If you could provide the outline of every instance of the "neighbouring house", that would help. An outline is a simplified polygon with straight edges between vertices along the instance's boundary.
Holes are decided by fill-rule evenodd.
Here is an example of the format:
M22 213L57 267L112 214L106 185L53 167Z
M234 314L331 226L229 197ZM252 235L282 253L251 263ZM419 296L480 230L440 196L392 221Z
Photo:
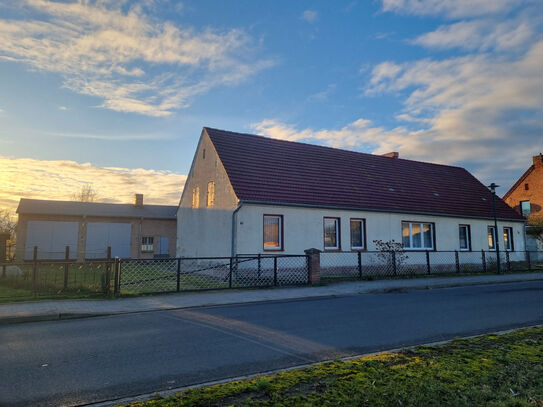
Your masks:
M177 255L188 257L225 256L259 253L302 254L306 248L315 248L325 251L348 251L377 250L376 240L401 242L405 250L449 250L470 251L495 250L497 236L502 250L524 250L524 218L497 197L498 234L494 228L491 192L464 168L400 159L398 153L375 155L208 128L203 128L177 213L178 221Z
M32 260L34 247L38 248L38 259L64 259L66 254L66 247L69 247L69 258L81 261L86 259L105 258L107 254L107 248L111 247L111 257L129 258L144 258L167 257L175 255L176 229L176 206L143 205L143 194L136 194L134 204L119 204L86 202L21 199L17 211L18 215L16 259Z
M7 242L10 238L10 233L5 233L1 231L0 232L0 263L4 262L6 261L8 256L7 249Z
M503 200L520 214L526 217L530 215L543 216L543 154L533 156L533 163L524 173L503 197ZM527 246L529 250L537 250L537 241L528 234L527 237Z

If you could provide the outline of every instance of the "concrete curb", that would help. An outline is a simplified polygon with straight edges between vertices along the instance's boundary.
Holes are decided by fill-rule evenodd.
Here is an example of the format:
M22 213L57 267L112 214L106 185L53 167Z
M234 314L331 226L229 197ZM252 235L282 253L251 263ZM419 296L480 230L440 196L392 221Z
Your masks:
M370 287L343 292L339 290L323 294L311 293L311 287L304 287L308 291L292 296L287 296L279 298L248 299L244 301L237 299L201 302L202 303L173 306L137 307L132 310L108 310L89 312L60 312L54 309L48 312L26 313L10 316L0 316L0 325L16 324L30 322L57 321L61 320L91 318L96 317L162 311L197 308L244 305L263 303L300 301L327 298L351 296L365 294L392 293L404 293L414 290L437 289L484 285L491 285L524 282L543 280L543 272L518 275L507 275L508 279L500 280L498 276L483 276L487 279L482 281L467 277L462 281L450 281L436 280L434 284L426 279L417 284L417 280L387 280L388 287ZM350 284L344 282L340 284Z

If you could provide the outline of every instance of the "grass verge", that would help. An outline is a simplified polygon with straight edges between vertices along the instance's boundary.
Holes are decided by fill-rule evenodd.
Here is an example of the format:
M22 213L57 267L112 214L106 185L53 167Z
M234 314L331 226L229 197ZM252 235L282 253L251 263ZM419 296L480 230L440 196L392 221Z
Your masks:
M468 339L459 339L440 346L423 346L401 351L366 356L358 359L325 363L302 369L288 371L272 375L183 391L172 397L128 404L132 407L219 406L452 406L491 406L495 407L528 406L543 406L543 327L520 330L502 335L489 335Z

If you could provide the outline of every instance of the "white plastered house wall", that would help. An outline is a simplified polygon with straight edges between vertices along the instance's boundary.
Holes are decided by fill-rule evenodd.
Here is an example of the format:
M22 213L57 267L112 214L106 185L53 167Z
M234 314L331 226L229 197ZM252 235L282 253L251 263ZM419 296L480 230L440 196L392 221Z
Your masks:
M377 250L373 240L402 242L402 221L430 222L434 224L435 242L435 249L439 251L450 251L459 250L459 224L470 225L472 252L489 249L488 244L487 226L493 226L493 219L470 218L409 213L398 213L340 209L331 209L308 207L239 202L223 165L212 142L204 128L202 132L178 209L177 255L183 257L225 257L238 254L276 253L281 254L303 254L304 250L310 248L324 249L323 217L337 217L341 219L340 234L341 250L350 252L350 218L365 218L367 250ZM271 252L263 250L263 214L283 215L283 250ZM514 251L525 251L524 228L524 221L498 221L498 239L501 249L504 249L503 227L511 227L513 232ZM210 181L214 183L214 205L207 207L207 186ZM198 208L192 208L193 192L198 187Z

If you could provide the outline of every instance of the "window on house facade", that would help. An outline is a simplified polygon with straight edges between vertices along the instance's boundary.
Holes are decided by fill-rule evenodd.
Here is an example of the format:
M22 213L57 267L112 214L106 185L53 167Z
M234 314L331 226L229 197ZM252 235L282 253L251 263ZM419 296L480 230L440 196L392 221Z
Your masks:
M488 240L488 244L489 250L495 250L495 236L496 238L495 230L494 226L488 226L487 230Z
M524 189L527 190L529 190L529 184L527 183L524 184Z
M417 249L430 250L434 250L434 225L431 223L407 222L402 222L402 240L404 249L417 250Z
M263 220L263 246L264 250L283 250L283 215L264 215Z
M325 217L323 221L324 231L324 250L339 250L340 248L339 228L340 228L339 224L340 218L333 218Z
M207 187L207 206L210 207L214 206L214 183L213 181L209 181Z
M198 208L199 206L199 187L195 187L192 192L192 208Z
M205 159L206 157L206 150L204 147L202 154L202 159Z
M459 246L460 250L464 251L468 251L471 250L471 245L470 226L468 225L459 225Z
M506 251L512 251L514 250L513 239L513 231L511 227L505 227L503 228L504 242L504 246Z
M522 201L520 202L521 212L522 216L526 216L530 215L531 211L531 208L530 201Z
M351 247L351 249L360 250L365 248L365 219L351 219L350 222Z
M154 237L150 236L146 236L142 237L142 242L141 251L144 252L154 252Z

